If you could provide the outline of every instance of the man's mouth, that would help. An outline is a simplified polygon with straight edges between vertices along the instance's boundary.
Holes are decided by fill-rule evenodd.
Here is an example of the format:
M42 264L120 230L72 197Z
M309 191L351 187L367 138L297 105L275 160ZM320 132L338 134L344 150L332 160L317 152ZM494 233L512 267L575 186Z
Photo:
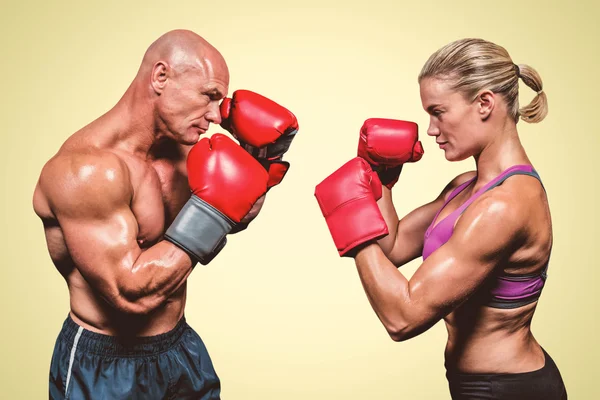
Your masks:
M200 133L206 133L206 132L208 129L208 127L204 128L197 125L193 125L193 127L197 129Z

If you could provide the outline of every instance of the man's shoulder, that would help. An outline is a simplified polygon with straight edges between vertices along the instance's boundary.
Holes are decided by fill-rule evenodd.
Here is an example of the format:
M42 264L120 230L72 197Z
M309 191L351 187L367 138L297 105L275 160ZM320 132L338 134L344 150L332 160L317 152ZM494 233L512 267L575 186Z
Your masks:
M42 169L41 178L49 178L55 181L62 181L66 180L77 181L87 181L91 179L103 177L109 180L115 180L119 175L126 174L128 169L127 164L121 155L115 152L103 149L93 148L88 149L62 149L50 159L46 163Z
M129 168L123 157L112 151L95 148L88 149L62 149L44 165L38 183L38 187L52 208L79 208L83 210L87 204L105 204L109 206L115 202L128 201L132 194Z

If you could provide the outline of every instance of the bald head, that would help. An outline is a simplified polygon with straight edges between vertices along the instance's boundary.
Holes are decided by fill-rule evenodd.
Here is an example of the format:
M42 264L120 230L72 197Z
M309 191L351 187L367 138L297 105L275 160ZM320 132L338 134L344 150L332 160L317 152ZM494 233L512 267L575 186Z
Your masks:
M187 71L196 69L201 71L212 72L216 70L221 71L228 71L226 63L219 51L199 35L189 30L173 30L164 34L151 44L144 55L140 69L140 73L150 72L157 62L162 62L168 65L176 73L183 73Z
M218 50L196 33L186 30L174 30L164 34L151 44L144 55L139 71L131 87L137 105L142 104L153 110L147 115L152 115L157 119L153 124L159 132L182 143L193 144L198 140L198 136L206 131L210 123L220 124L219 102L227 95L229 83L229 72L225 61Z

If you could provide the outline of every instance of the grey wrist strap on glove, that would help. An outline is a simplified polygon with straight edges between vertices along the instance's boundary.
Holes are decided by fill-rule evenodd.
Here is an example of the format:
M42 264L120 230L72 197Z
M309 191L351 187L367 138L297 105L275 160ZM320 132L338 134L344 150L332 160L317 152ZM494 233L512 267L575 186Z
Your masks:
M226 245L226 236L237 224L212 206L196 196L192 195L167 230L165 234L164 238L184 250L189 254L193 261L197 261L206 266L221 250Z
M240 141L241 146L256 159L268 159L266 160L280 159L288 150L299 129L290 128L278 139L274 142L261 147L256 147Z

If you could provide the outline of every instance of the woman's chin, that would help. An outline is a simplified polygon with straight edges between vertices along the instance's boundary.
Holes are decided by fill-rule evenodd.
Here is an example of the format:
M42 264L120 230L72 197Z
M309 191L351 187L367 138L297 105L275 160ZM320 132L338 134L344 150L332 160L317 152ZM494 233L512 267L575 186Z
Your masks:
M466 159L470 157L470 155L466 154L458 154L454 152L448 150L444 150L446 160L453 162L461 161Z

